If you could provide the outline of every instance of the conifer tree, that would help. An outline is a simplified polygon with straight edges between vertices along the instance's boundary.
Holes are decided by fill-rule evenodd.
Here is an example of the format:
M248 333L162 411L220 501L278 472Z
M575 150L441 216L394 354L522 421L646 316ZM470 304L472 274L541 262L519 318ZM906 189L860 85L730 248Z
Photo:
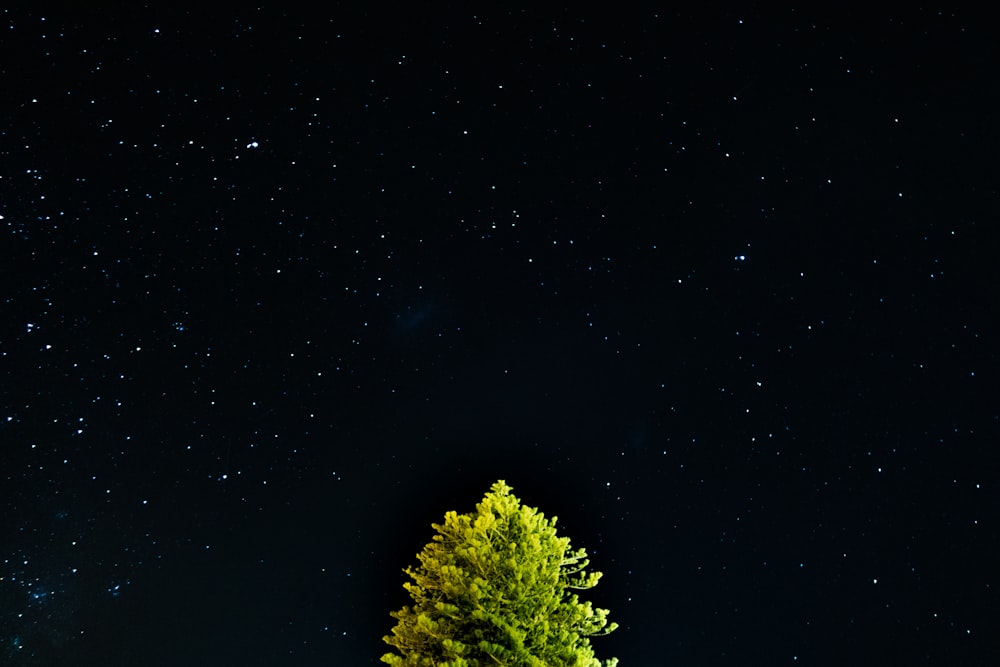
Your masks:
M588 637L608 634L618 626L607 621L608 610L593 608L590 602L581 602L574 590L593 588L602 574L585 570L589 564L585 549L571 550L569 538L556 536L556 517L547 520L537 509L521 505L503 480L496 482L477 506L477 512L466 514L446 513L443 525L431 524L436 533L418 556L419 564L403 570L413 581L404 584L414 603L390 614L398 623L383 640L399 652L384 654L380 660L394 667L616 667L617 659L599 660L595 656Z

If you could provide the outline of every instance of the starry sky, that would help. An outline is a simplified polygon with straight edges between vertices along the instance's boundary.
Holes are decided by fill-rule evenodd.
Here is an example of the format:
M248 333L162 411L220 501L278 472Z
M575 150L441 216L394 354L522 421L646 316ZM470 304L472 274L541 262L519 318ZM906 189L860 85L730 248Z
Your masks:
M1000 650L998 402L998 56L995 34L983 15L914 7L900 13L709 8L451 10L254 7L239 10L62 8L17 3L0 11L0 659L3 665L378 665L393 611L407 602L402 576L447 510L470 511L495 480L504 478L521 500L550 516L605 577L588 596L622 627L594 644L599 657L618 656L625 666L692 665L990 664Z

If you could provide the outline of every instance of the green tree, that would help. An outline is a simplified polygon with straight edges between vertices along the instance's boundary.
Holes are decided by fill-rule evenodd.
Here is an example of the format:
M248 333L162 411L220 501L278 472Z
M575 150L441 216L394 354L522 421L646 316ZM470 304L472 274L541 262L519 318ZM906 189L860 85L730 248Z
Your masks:
M568 538L556 536L556 517L548 519L536 509L522 505L502 479L492 486L473 514L446 513L443 525L431 524L437 533L418 555L419 565L403 570L414 580L404 584L414 603L390 614L399 622L383 640L400 653L385 653L380 660L395 667L616 667L617 658L601 661L595 657L588 637L607 634L618 627L607 620L608 610L593 608L590 602L581 602L574 590L594 587L602 573L584 571L589 563L585 549L571 550Z

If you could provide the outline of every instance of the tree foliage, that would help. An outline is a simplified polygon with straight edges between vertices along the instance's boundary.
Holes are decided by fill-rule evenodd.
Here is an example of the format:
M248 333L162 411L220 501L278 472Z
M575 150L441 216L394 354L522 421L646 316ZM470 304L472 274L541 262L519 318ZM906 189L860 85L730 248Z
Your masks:
M478 505L475 514L446 513L443 524L431 524L437 533L418 555L419 565L403 570L414 581L403 584L414 603L390 614L398 623L383 640L399 652L382 655L381 661L395 667L616 667L617 658L601 661L595 657L588 637L607 634L618 627L607 620L608 610L593 608L590 602L581 602L574 591L595 587L602 573L585 571L589 563L585 549L571 550L569 538L556 536L556 517L547 520L537 509L521 505L503 480L496 482Z

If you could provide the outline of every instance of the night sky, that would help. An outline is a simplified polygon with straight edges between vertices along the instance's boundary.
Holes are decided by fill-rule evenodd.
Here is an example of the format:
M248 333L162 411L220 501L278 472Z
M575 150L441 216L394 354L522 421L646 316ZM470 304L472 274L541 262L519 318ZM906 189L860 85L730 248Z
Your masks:
M213 13L198 9L41 10L40 3L14 3L0 18L0 665L261 666L376 665L405 594L403 574L447 510L470 511L498 478L550 517L605 577L588 595L621 629L592 643L599 657L619 656L622 666L995 664L1000 653L1000 454L998 215L1000 85L995 24L978 14L911 8L902 13L630 9L392 10L253 8Z

